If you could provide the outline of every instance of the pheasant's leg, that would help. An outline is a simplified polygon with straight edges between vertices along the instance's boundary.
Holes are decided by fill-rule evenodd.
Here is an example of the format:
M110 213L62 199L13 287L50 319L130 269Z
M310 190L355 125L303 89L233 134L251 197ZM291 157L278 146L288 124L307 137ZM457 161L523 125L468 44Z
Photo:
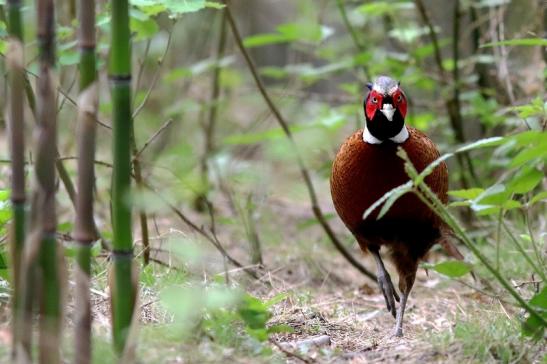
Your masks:
M407 301L415 279L415 273L408 275L405 277L400 277L399 287L401 291L401 299L399 307L397 311L396 320L396 325L392 336L399 337L403 337L403 332L402 328L403 324L403 319L406 307Z
M377 267L377 277L379 286L382 292L386 303L387 309L395 318L396 316L395 300L399 303L399 297L394 287L389 274L386 270L383 262L377 249L371 249L371 252L375 259Z
M406 292L402 292L401 295L401 299L399 307L397 311L396 320L396 324L395 329L393 335L396 337L401 337L403 336L403 332L402 328L403 324L403 318L405 310L408 297L410 292Z

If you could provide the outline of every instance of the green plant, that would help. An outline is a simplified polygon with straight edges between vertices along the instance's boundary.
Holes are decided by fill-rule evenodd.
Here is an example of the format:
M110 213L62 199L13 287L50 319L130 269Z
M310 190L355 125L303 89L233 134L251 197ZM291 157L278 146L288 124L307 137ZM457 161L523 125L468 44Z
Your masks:
M24 247L26 218L25 213L26 202L25 183L25 151L24 128L25 121L24 108L24 62L23 28L21 18L21 0L11 0L7 2L8 24L8 32L10 36L7 59L9 83L10 84L8 118L10 134L9 138L11 163L11 202L13 218L13 225L10 244L12 268L12 285L13 289L12 306L14 311L12 327L13 327L12 355L15 355L15 348L19 344L22 333L22 318L21 262Z
M90 288L91 258L93 243L97 238L93 214L93 209L95 174L94 168L95 152L96 121L98 105L98 92L95 47L95 0L80 1L78 3L78 16L80 24L79 38L80 56L80 91L78 119L78 190L76 206L76 219L74 235L76 246L76 329L75 343L76 362L86 364L91 361L91 317Z
M113 136L112 214L113 240L112 258L113 262L113 271L111 284L112 298L112 325L115 351L119 354L123 354L132 320L137 289L134 282L132 265L133 253L131 206L129 196L131 181L130 133L132 129L131 96L131 51L129 21L129 5L127 0L111 0L112 19L111 45L109 59L109 72L113 109L113 118L112 122Z
M500 266L495 266L491 261L479 248L450 211L440 201L424 182L425 177L430 174L439 163L459 153L487 147L498 146L505 149L520 150L512 158L508 165L511 172L505 184L497 184L485 190L475 189L455 192L457 196L467 198L465 205L470 206L478 216L491 215L505 210L524 207L521 203L513 199L513 195L528 193L536 187L542 177L534 172L536 163L542 163L545 159L544 153L528 154L529 147L533 150L538 147L544 150L547 145L547 138L544 133L536 131L530 131L503 138L499 137L481 140L459 148L454 152L443 155L420 172L416 170L402 149L397 153L405 162L405 168L411 181L388 192L365 212L365 217L378 207L383 206L377 218L385 214L397 199L405 193L414 193L443 219L454 231L458 237L471 250L473 254L495 279L529 315L523 325L523 333L537 338L542 337L547 324L547 314L545 310L547 299L547 290L544 289L529 300L519 294L503 273ZM524 251L510 231L506 229L520 253L540 277L545 277L545 266L539 252L535 255L536 262ZM447 262L432 267L450 276L460 276L471 270L461 263ZM528 208L540 199L532 198L525 208ZM529 169L515 170L525 164L529 164ZM537 245L533 250L538 251Z

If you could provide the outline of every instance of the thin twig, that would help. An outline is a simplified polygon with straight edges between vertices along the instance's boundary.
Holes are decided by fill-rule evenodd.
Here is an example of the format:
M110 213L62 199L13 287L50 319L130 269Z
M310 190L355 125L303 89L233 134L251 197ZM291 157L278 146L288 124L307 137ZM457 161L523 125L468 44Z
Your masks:
M137 92L140 88L140 85L144 71L145 68L144 65L146 61L147 56L148 56L152 39L148 39L145 48L142 59L140 62L139 67L139 72L138 72L135 84L135 89ZM136 98L132 101L136 102ZM134 103L132 107L135 107Z
M94 163L94 164L110 168L113 168L113 164L111 163L99 160L95 160ZM56 158L59 161L74 160L78 160L78 157L76 156L64 156Z
M144 107L152 92L158 80L164 59L170 47L173 27L169 32L167 43L161 57L158 61L158 66L153 77L153 79L141 104L137 107L132 115L133 119L137 116ZM145 209L139 212L139 219L141 230L143 250L143 262L145 266L149 263L150 255L149 233L148 229L147 216ZM132 163L137 185L138 187L142 187L144 183L140 161L138 157L139 153L137 146L134 126L132 124L130 136L131 140L131 145L133 157ZM148 56L149 48L149 43L145 51L138 75L140 84L140 78L143 72L146 57Z
M159 79L160 71L164 62L165 57L170 47L171 43L173 30L175 23L173 25L169 32L166 46L162 55L157 62L158 67L157 67L149 87L145 96L143 100L139 106L135 108L135 110L132 116L134 119L139 114L144 107L148 100L156 84L158 79Z
M544 266L545 264L542 254L540 254L536 240L535 240L533 231L529 217L528 213L530 209L526 208L525 208L522 213L523 213L524 222L527 227L527 228L534 252L536 256L537 261L539 262L540 266Z
M73 205L75 208L76 200L76 193L75 188L66 169L63 164L59 161L56 162L56 167L59 177L62 182ZM30 72L26 72L25 77L25 91L28 102L28 104L35 121L36 123L38 120L37 115L36 102L36 98L33 90L27 75ZM55 151L57 159L60 156L57 145L55 147ZM32 74L36 77L39 75Z
M296 352L290 351L284 348L283 347L283 346L278 343L273 339L269 339L269 342L273 344L275 346L288 357L297 359L307 364L311 364L315 362L312 358L309 359L302 356Z
M225 10L230 26L236 42L243 56L259 90L264 100L284 132L294 153L301 174L308 191L312 207L313 213L336 248L348 261L350 264L372 280L376 281L376 276L354 258L337 237L325 218L319 205L316 193L308 171L300 154L291 132L287 123L271 99L262 82L252 59L243 44L242 39L228 5Z
M465 143L465 138L463 130L463 125L461 113L461 107L459 99L459 73L456 69L453 73L454 91L452 97L445 97L445 106L448 113L450 124L457 142L461 144ZM422 0L415 0L416 7L424 23L428 29L429 36L433 47L434 58L439 74L443 86L450 86L450 81L449 76L444 68L439 42L433 25L428 15ZM460 180L462 187L469 188L469 184L464 172L467 168L472 178L476 181L476 175L468 153L457 154L456 158L461 171ZM458 68L458 59L459 55L458 48L459 24L460 19L459 14L459 0L457 0L455 6L456 17L453 24L453 43L454 69Z
M212 79L212 88L210 99L210 103L207 123L203 126L205 139L205 149L201 159L201 177L204 185L209 186L209 177L208 162L215 150L215 131L219 98L221 89L220 84L220 79L221 69L220 60L224 57L226 41L226 15L223 11L221 14L221 23L219 29L219 35L215 58L217 63L215 66ZM199 209L204 201L207 197L207 190L200 192L196 199L196 205Z
M336 0L339 11L342 18L345 26L349 32L354 43L356 47L359 52L363 52L365 49L364 45L361 42L354 27L353 27L348 18L345 8L344 0ZM362 65L363 70L366 78L371 82L371 76L366 66Z
M454 63L452 71L452 76L454 85L453 88L453 92L454 116L455 120L454 124L458 127L461 139L459 143L464 143L465 141L461 111L460 86L461 86L459 69L459 50L460 28L461 11L460 10L460 0L456 0L454 5L453 28L453 36L452 40L453 54L453 61ZM475 184L479 183L471 160L468 154L464 154L463 157L472 180Z
M202 236L214 246L221 254L224 257L232 264L237 267L240 268L249 275L255 279L259 279L258 275L252 270L242 264L228 253L215 235L210 235L204 228L200 227L186 216L183 212L170 202L162 195L151 186L143 182L143 186L149 190L157 195L170 209L175 215L180 218L183 222Z
M138 152L134 155L133 160L140 158L141 155L150 144L166 129L170 126L174 119L170 118L151 136L149 138L144 144Z

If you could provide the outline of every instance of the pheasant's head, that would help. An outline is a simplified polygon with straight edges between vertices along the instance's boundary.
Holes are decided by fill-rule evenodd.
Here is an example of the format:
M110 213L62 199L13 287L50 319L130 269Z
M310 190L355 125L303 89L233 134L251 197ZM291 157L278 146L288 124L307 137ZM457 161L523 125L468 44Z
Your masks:
M404 122L407 111L407 100L403 91L400 87L400 83L386 76L381 76L376 79L374 83L367 85L370 91L365 99L364 104L366 123L363 139L367 142L373 144L379 144L386 140L390 140L397 143L403 143L408 137L408 133Z

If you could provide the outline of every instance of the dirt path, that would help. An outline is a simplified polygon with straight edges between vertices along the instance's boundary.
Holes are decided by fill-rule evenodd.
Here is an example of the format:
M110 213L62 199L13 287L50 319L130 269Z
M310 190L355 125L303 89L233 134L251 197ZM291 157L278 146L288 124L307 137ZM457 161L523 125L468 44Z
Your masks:
M286 324L294 328L294 333L275 335L276 342L280 342L287 351L300 353L309 362L330 363L344 362L357 363L382 363L402 361L406 363L442 362L451 361L453 353L440 351L430 342L441 341L439 337L450 333L454 326L456 320L477 314L486 306L501 310L500 306L491 299L468 289L455 282L451 282L439 277L428 277L422 272L418 276L416 285L411 295L405 317L404 338L394 338L391 334L395 321L385 308L384 298L373 285L367 283L358 288L350 289L346 286L323 286L316 292L306 297L292 297L275 307L275 316L271 323ZM319 345L312 344L317 338L321 338ZM292 358L288 360L297 362L302 360Z

